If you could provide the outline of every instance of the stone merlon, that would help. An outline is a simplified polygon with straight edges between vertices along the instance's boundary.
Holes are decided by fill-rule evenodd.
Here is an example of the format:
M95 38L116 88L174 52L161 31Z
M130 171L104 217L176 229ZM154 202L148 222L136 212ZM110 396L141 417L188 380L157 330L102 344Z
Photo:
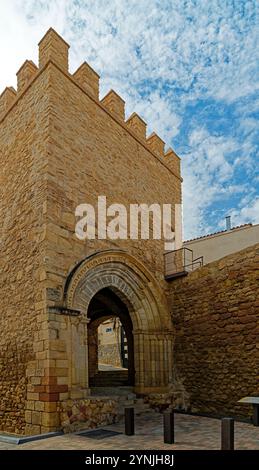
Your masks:
M26 60L17 73L17 91L20 92L25 88L36 74L38 72L38 68L34 63L33 61Z
M136 113L135 112L127 119L126 123L127 127L138 135L141 139L145 140L146 138L146 129L147 125L145 121Z
M124 121L125 119L125 102L114 90L110 90L101 101L101 102L106 109L107 109L119 119Z
M57 64L61 68L65 71L68 71L68 51L70 46L64 40L54 29L50 28L44 36L39 43L39 66L40 68L46 64L50 60Z
M99 98L99 75L92 68L88 63L84 62L85 63L81 64L79 68L74 72L73 77L80 85L88 93L98 100Z

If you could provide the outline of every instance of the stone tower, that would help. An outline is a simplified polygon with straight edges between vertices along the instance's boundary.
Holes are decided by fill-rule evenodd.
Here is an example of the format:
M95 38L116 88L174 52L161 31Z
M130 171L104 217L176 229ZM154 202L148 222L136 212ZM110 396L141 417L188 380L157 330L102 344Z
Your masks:
M72 75L69 71L68 60L69 45L51 28L39 42L39 66L27 59L17 73L17 90L7 87L0 97L0 212L1 216L0 295L0 429L9 432L33 434L53 431L69 425L72 406L77 407L82 420L82 405L86 412L93 402L102 419L109 420L116 412L114 403L110 400L106 402L91 395L91 380L96 372L96 348L93 339L101 319L110 314L119 316L129 336L129 345L131 349L130 380L136 393L143 395L155 392L165 393L172 382L172 351L174 335L167 301L163 267L164 244L162 240L121 240L99 239L81 241L75 235L75 207L86 202L96 206L98 195L106 195L108 205L117 202L126 205L133 203L169 203L173 205L181 202L180 158L170 149L164 154L164 143L154 132L146 139L146 123L134 112L125 122L125 102L113 89L99 101L99 76L85 61Z

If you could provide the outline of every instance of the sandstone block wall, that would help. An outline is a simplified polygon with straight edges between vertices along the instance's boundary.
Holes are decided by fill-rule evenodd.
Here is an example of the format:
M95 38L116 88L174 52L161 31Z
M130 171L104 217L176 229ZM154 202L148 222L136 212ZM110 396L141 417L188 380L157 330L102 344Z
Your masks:
M72 75L68 69L68 44L51 28L39 43L39 68L28 59L17 72L18 90L7 88L0 96L0 232L0 374L0 431L32 434L51 431L60 427L59 403L73 397L68 388L68 372L71 362L79 347L87 343L85 323L61 313L58 307L63 306L64 288L67 277L75 265L94 252L109 248L120 248L140 259L148 267L162 286L166 286L163 276L163 241L97 240L82 242L75 237L75 209L78 204L89 203L96 206L98 195L107 195L107 206L114 202L126 205L130 203L181 203L181 180L179 166L167 165L162 145L158 136L146 139L144 122L135 115L134 124L125 122L124 101L114 92L109 92L103 100L98 99L99 77L86 63ZM87 382L87 359L84 353L85 364L80 372L83 378L82 388Z
M172 281L170 289L170 298L172 319L176 332L174 359L179 377L181 378L186 391L190 396L191 411L222 415L247 416L251 415L251 408L246 405L238 405L237 401L241 398L248 395L259 395L259 267L259 245L255 245L207 265L184 278Z
M59 404L58 410L60 414L60 422L62 430L66 433L78 431L84 429L89 429L115 423L117 418L118 404L117 397L114 399L102 397L90 397L86 399L76 400L67 400Z
M46 180L44 176L46 160L48 136L47 109L48 104L47 91L48 76L39 76L37 84L33 83L25 94L20 94L18 100L13 96L14 103L9 102L10 111L0 121L0 266L0 431L23 433L25 429L25 413L27 394L27 382L26 369L29 362L34 359L35 353L33 345L35 335L40 328L40 322L45 311L45 293L44 242L46 199Z
M157 203L171 203L174 209L175 203L181 203L181 183L179 170L175 176L166 165L166 159L151 152L146 144L138 140L137 134L131 133L116 113L104 108L102 102L98 102L85 92L74 80L52 64L49 64L49 70L51 78L50 97L50 134L51 156L48 161L48 204L47 245L48 261L47 276L50 293L49 300L60 302L66 277L76 263L95 251L110 248L123 249L143 261L157 277L164 288L163 271L163 262L164 242L160 240L89 240L81 241L75 237L75 208L82 203L92 204L97 209L97 197L101 195L107 196L107 207L113 203L120 203L129 208L129 204L144 202L148 204Z
M119 367L123 366L122 365L121 355L120 352L119 347L117 343L113 343L115 344L105 344L99 345L98 350L98 359L100 363L112 365Z

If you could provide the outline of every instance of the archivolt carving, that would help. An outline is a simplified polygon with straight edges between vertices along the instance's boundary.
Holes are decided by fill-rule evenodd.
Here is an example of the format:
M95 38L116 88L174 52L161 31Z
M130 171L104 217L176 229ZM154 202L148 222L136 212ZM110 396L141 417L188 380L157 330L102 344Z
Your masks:
M95 294L100 290L107 287L115 291L116 293L127 306L132 318L134 330L151 331L172 330L171 323L165 299L162 291L157 281L146 268L146 267L132 256L124 252L114 251L105 252L101 252L82 262L71 278L66 295L66 307L81 310L86 316L89 303Z

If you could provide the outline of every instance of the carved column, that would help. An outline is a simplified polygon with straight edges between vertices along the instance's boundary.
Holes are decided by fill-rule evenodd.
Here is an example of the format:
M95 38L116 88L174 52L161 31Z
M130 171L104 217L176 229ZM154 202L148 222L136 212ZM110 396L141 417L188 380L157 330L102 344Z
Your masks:
M161 393L166 392L171 381L172 375L172 337L167 331L151 332L136 330L134 332L134 342L135 366L136 374L135 389L137 393Z
M88 347L87 330L89 321L84 314L77 317L70 317L70 343L69 360L71 365L70 369L71 373L70 382L70 394L71 398L79 398L87 396L90 392L89 387L88 360Z

